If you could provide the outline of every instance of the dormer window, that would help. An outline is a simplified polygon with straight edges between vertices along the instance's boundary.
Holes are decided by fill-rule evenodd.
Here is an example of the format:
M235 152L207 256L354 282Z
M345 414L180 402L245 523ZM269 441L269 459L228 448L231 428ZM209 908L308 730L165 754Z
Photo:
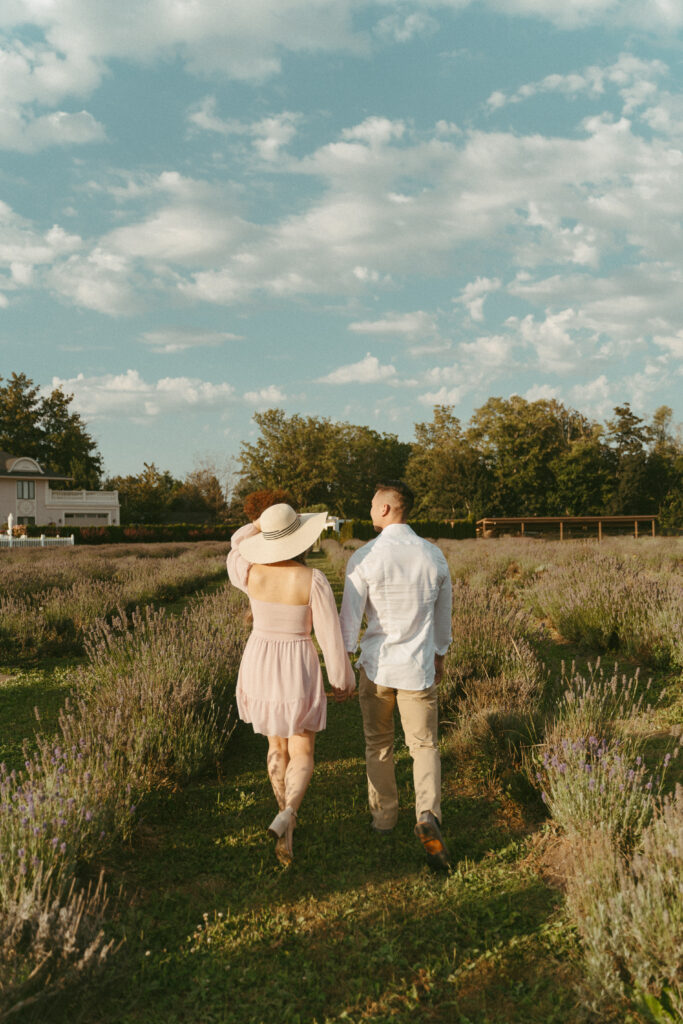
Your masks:
M31 500L35 499L35 481L21 480L23 481L17 481L17 498L22 499L27 499Z

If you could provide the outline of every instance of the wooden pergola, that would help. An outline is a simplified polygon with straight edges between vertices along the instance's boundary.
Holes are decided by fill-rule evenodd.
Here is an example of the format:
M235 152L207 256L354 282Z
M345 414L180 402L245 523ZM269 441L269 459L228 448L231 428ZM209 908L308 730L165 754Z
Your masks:
M641 516L537 516L515 517L486 517L477 521L477 536L488 537L495 536L500 533L513 531L523 536L530 533L539 533L554 532L555 528L559 528L559 539L563 540L567 531L580 529L584 534L593 527L597 527L597 539L602 541L603 529L622 529L628 526L636 539L642 535L656 536L657 515L645 515Z

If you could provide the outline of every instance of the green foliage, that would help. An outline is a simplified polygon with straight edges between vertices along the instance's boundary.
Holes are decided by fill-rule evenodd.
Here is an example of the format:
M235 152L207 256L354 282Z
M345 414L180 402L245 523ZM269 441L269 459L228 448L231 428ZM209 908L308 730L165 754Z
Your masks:
M273 409L253 415L261 435L255 444L243 443L240 456L241 470L240 494L265 489L284 489L291 494L298 508L321 504L332 513L347 517L366 513L372 499L376 482L383 478L399 479L403 476L410 449L409 445L401 442L393 434L381 434L369 428L319 417L286 416L284 410Z
M27 525L27 533L28 537L51 536L69 536L73 534L77 545L96 545L118 543L148 543L217 540L228 541L236 528L235 524L221 523L210 525L172 522L163 524L145 523L123 526L88 526L79 527L70 525L65 527Z
M439 520L411 519L408 524L419 536L431 539L457 539L474 538L476 534L476 523L470 518L446 522ZM376 536L377 532L370 520L352 519L342 524L340 528L340 542L352 539L370 540Z
M453 415L452 406L436 405L432 423L419 423L415 425L415 441L406 469L406 481L416 495L415 514L430 517L454 518L481 517L487 509L490 495L490 476L484 456L470 445L463 434L459 420Z
M40 389L24 374L13 373L3 387L0 377L0 449L17 456L27 456L37 460L45 470L74 478L69 485L77 488L94 489L98 487L103 467L96 443L87 431L81 417L69 409L73 397L56 388L45 398L40 398Z

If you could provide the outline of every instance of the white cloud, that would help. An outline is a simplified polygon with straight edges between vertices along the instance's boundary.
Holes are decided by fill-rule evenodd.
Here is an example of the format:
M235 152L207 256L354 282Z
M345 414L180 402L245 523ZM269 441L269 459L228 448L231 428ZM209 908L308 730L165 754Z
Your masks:
M401 14L394 14L381 19L376 26L375 32L381 38L388 41L399 43L406 43L419 36L426 37L435 34L439 29L439 23L428 14L422 11L416 11L406 16Z
M86 111L73 114L60 111L39 116L27 116L18 111L0 110L0 149L14 150L25 153L33 153L53 145L66 146L97 142L105 140L106 134L103 126Z
M483 305L486 298L491 292L500 289L501 281L497 278L491 279L484 277L477 277L476 281L468 283L455 301L465 305L472 320L479 322L483 320Z
M612 396L612 387L605 373L584 384L572 387L571 395L574 405L582 411L597 418L602 418L611 411L615 403Z
M286 401L287 397L280 387L273 384L255 391L249 391L244 394L243 398L247 403L260 406L265 406L280 402Z
M364 142L372 146L380 146L385 145L391 141L403 138L406 128L404 121L393 121L384 117L372 116L361 123L353 127L342 130L342 139Z
M187 329L173 329L169 328L142 333L141 340L151 347L153 351L160 353L173 353L201 347L217 347L228 341L240 341L244 340L242 336L227 332L211 332Z
M530 314L522 319L517 328L522 341L535 350L538 369L549 372L564 373L575 371L582 361L582 351L576 331L578 326L575 312L570 308L555 314L548 314L543 321L538 321Z
M128 369L125 373L86 377L82 372L72 379L53 377L51 388L60 388L74 396L74 408L85 417L90 420L123 416L142 419L192 408L199 409L221 406L234 395L234 388L226 382L217 384L189 377L163 378L154 383L146 382L136 370Z
M548 384L541 384L533 386L526 391L523 396L527 401L532 402L540 400L551 400L560 398L560 393L559 389Z
M267 117L252 123L221 119L216 112L216 97L207 95L188 113L188 120L195 128L228 136L244 136L251 139L255 151L264 161L271 162L278 158L282 149L296 136L297 126L301 119L301 114L288 111Z
M366 321L356 321L349 324L348 329L353 332L378 336L401 337L413 340L438 335L438 328L434 316L421 310L408 313L389 313L384 317L378 320Z
M655 335L653 339L655 344L665 351L666 354L674 358L683 360L683 327L675 333L677 334L667 336L659 335Z
M125 315L141 309L141 297L136 293L133 269L129 261L116 253L97 247L86 255L74 255L62 262L57 262L46 275L48 286L60 296L79 306L112 316Z
M382 381L392 381L396 376L396 368L392 365L381 366L377 358L368 353L364 359L359 362L342 366L323 377L319 378L318 382L322 383L337 384L360 383L374 383Z

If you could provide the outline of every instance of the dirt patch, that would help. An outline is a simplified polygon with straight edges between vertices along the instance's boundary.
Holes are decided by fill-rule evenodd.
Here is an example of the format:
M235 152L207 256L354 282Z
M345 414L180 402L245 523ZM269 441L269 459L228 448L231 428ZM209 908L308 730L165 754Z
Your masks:
M526 864L530 866L548 886L564 891L575 859L575 848L570 838L553 830L549 830L535 834L533 838L531 851L525 860Z

